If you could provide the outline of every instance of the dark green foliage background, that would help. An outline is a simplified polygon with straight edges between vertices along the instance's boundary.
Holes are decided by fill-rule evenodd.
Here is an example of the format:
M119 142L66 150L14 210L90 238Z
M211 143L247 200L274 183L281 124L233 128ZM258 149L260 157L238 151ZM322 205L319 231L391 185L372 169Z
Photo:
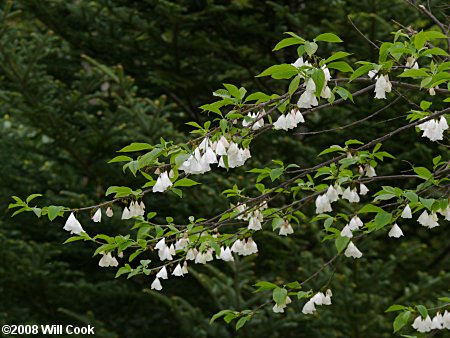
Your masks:
M318 54L326 56L338 47L354 54L355 59L376 61L377 53L350 24L347 15L374 42L390 39L390 32L400 28L391 19L416 29L431 29L434 25L401 0L234 1L88 0L17 0L12 2L11 16L0 21L0 151L2 166L0 178L0 324L93 324L99 337L390 337L393 315L383 312L392 303L425 302L429 306L448 289L450 283L448 235L442 227L425 232L414 222L404 224L405 240L394 241L382 233L361 242L364 258L358 261L339 259L334 274L328 270L306 286L317 290L330 279L334 295L332 307L321 308L317 316L303 316L298 301L283 315L273 314L269 308L237 333L221 322L209 326L209 317L223 308L244 309L260 305L269 295L252 293L252 284L259 280L286 282L305 279L335 254L332 243L321 243L320 224L302 224L291 238L282 239L268 231L255 235L261 251L257 257L241 259L234 264L218 263L194 269L188 278L167 281L162 294L149 291L151 278L114 279L115 271L99 268L92 254L95 248L82 243L60 244L68 237L61 218L53 223L24 214L11 219L7 207L11 195L26 196L32 193L44 193L42 203L77 207L104 200L104 193L109 185L139 186L130 174L122 174L120 165L106 164L118 149L131 142L159 142L160 137L181 141L187 139L189 130L185 122L207 120L197 107L212 100L211 93L225 83L243 85L251 91L284 92L287 84L254 77L264 68L275 63L292 62L295 57L292 51L270 52L286 30L311 39L322 32L335 32L346 42L342 46L322 46ZM386 123L366 122L356 129L317 136L299 136L271 132L258 138L253 145L252 166L267 166L271 158L306 166L318 162L316 154L329 145L355 138L366 141L402 123L402 119ZM213 173L201 178L204 185L189 191L186 200L170 195L146 196L145 201L149 210L184 221L189 215L212 216L227 204L220 192L236 183L250 189L254 183L242 175L251 165L239 171ZM336 127L357 120L383 104L368 97L357 99L357 105L320 112L310 116L302 131ZM384 146L400 159L428 165L437 153L436 146L420 139L411 131ZM87 230L111 235L128 233L130 226L117 217ZM120 86L86 60L85 55L110 68L116 76L123 75ZM379 120L403 115L409 108L404 104L383 113ZM411 168L404 162L394 167L389 160L379 172L387 174ZM432 1L436 16L443 18L446 1ZM398 182L406 187L414 187L417 182ZM312 214L312 207L305 207L305 214ZM88 225L88 214L82 220Z

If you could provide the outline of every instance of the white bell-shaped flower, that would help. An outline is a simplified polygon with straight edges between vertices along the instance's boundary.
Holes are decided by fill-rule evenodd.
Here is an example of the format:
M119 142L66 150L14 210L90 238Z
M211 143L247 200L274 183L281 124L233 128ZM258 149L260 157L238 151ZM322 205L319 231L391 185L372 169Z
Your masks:
M388 234L389 237L399 238L399 237L403 236L403 233L400 227L395 223L393 227L391 229Z
M365 186L362 182L359 187L360 189L360 193L358 193L362 196L366 195L369 191L369 190L366 185Z
M401 216L403 218L407 219L411 219L412 217L412 211L408 203L403 210Z
M166 171L159 175L159 176L155 184L152 189L153 192L162 192L166 191L169 187L173 185L168 176L168 174Z
M101 210L100 208L98 209L97 210L92 217L92 220L95 222L101 222L102 212L101 214Z
M153 281L151 285L151 289L157 290L158 291L162 290L162 286L160 281L159 278L156 277L154 281Z
M311 299L307 302L306 302L302 309L302 313L305 314L313 314L316 310L314 302Z
M334 186L330 185L326 193L326 195L329 201L330 202L332 203L337 201L339 198L339 194L337 190Z
M431 212L429 215L425 209L420 216L419 215L418 221L420 224L431 229L432 228L439 226L437 214L435 212Z
M294 233L294 231L290 223L286 220L285 220L280 227L279 234L279 235L283 235L286 236Z
M342 229L342 230L340 234L343 238L344 237L352 238L353 236L352 230L350 228L348 224Z
M233 257L231 249L229 247L223 248L225 247L221 247L221 252L219 258L220 259L224 261L225 261L229 262L234 261L234 257Z
M172 275L180 277L184 276L183 270L180 264L177 264L177 265L173 272L172 271Z
M319 214L332 211L331 205L326 194L322 195L319 195L317 198L315 202L316 208L316 214Z
M85 232L80 223L76 218L72 212L69 216L63 228L64 230L68 231L72 234L80 235L83 232Z
M156 275L157 278L164 279L168 279L168 275L166 267L167 266L163 266Z
M111 253L108 253L106 254L102 252L102 257L99 262L99 266L102 267L117 267L119 263L115 257L113 257Z
M356 215L352 217L348 225L349 225L350 230L354 231L355 230L360 228L364 225L360 218Z
M107 217L112 217L113 215L113 209L110 207L109 206L106 210L106 212L105 212Z
M354 245L352 241L350 241L344 253L345 256L348 257L357 258L361 258L362 256L362 252Z

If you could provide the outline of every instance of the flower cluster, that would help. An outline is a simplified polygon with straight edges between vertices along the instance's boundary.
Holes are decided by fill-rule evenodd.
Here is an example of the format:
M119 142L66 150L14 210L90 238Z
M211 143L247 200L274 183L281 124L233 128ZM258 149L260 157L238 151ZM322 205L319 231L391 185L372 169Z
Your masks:
M264 109L257 113L251 113L251 111L248 115L247 114L248 120L243 119L245 120L242 123L243 127L247 127L252 124L251 129L253 130L257 130L264 126L264 117L266 113Z
M274 313L284 313L284 309L286 308L287 304L293 303L290 297L288 296L287 295L285 301L281 304L275 304L272 309Z
M280 115L280 116L274 124L274 129L278 130L282 130L289 131L287 130L292 129L296 128L299 123L304 123L305 121L303 116L299 110L295 108L293 108L290 112L285 115L284 114Z
M432 320L428 314L425 320L422 316L418 316L414 321L412 325L413 328L422 333L430 332L432 330L440 330L445 329L450 330L450 313L446 310L443 315L438 312Z
M417 127L422 131L423 131L422 137L426 137L433 141L443 140L443 132L449 128L446 118L442 115L439 120L433 119L430 120L418 125Z
M345 237L352 238L353 236L352 230L353 231L354 231L362 227L363 226L363 222L361 220L358 216L353 216L348 224L346 224L346 225L341 232L340 236Z
M392 85L389 80L389 76L388 75L378 74L377 76L377 72L373 71L369 71L368 75L369 75L370 78L376 78L375 91L375 98L380 99L386 99L386 93L390 93L392 89Z
M109 253L105 254L106 253L102 252L102 257L98 263L100 267L117 267L119 263L118 262L116 258L111 255L113 254Z
M331 203L335 202L339 200L339 196L342 196L342 198L347 200L351 203L359 203L360 199L356 188L351 189L347 187L344 192L338 184L334 186L330 185L326 193L318 196L315 202L316 208L316 213L318 214L332 211ZM360 187L360 194L365 195L369 190L365 185L361 184Z
M176 252L174 245L172 243L170 246L166 245L165 240L165 238L161 238L157 243L154 248L158 250L158 254L159 258L161 261L168 260L173 260L173 256L177 253Z
M305 314L313 314L316 310L315 305L331 305L332 290L328 289L325 294L323 292L319 292L309 299L307 303L303 306L302 313Z
M160 280L163 279L168 279L168 272L166 266L163 266L156 275L154 280L151 285L151 289L159 291L162 290L162 285ZM184 262L183 266L179 263L178 263L172 273L172 275L178 277L182 277L186 274L188 274L187 262Z
M174 177L173 176L173 172L172 170L169 174L167 171L162 172L164 173L159 174L158 178L155 184L152 189L153 192L162 192L166 191L169 187L173 185L170 179L170 176Z
M257 245L251 237L246 239L241 240L239 239L234 242L231 248L231 251L239 255L245 256L253 254L258 252L258 248Z
M125 207L122 213L121 219L125 219L123 220L129 219L136 216L143 216L145 213L145 205L142 200L139 204L137 201L132 201L129 206L130 207Z

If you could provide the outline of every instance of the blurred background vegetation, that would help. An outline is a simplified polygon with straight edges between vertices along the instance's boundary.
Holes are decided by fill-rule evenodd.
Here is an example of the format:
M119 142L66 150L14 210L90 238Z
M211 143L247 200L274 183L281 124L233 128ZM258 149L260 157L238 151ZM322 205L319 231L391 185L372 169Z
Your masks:
M390 33L400 28L394 21L417 30L435 28L432 22L402 0L228 1L204 0L165 1L161 0L16 0L0 2L0 149L2 168L0 179L0 324L92 324L99 337L389 337L394 314L383 312L392 303L425 302L429 306L449 288L450 245L443 226L426 232L413 221L404 225L406 240L393 240L381 233L361 242L364 257L359 261L339 259L337 264L306 285L316 290L329 281L335 295L332 307L322 308L316 316L302 316L300 303L290 306L285 314L273 314L269 308L237 333L220 321L210 326L208 318L223 308L242 309L254 307L268 299L269 295L252 293L252 284L259 280L286 282L306 279L334 254L333 243L321 243L320 224L302 224L291 238L281 239L269 231L256 234L261 254L231 263L221 262L194 268L187 278L166 281L163 293L150 292L150 277L114 280L115 271L98 267L97 257L92 258L93 246L80 243L61 245L68 236L62 229L63 220L54 223L23 214L13 219L7 209L11 194L24 197L32 193L44 193L41 203L75 207L93 204L104 199L104 193L109 185L139 186L131 175L122 173L120 165L106 163L118 149L132 142L158 142L159 138L185 140L189 137L188 121L203 121L208 118L196 107L212 101L211 93L225 83L241 84L251 91L283 92L288 84L254 77L270 64L295 61L292 51L270 52L286 30L310 39L323 32L334 32L346 42L338 46L323 46L318 55L327 56L336 48L353 53L355 59L377 61L377 52L353 27L348 16L372 42L391 40ZM409 106L403 103L355 129L317 136L303 136L270 132L254 141L251 166L266 166L273 159L306 165L318 162L316 154L329 145L352 138L368 141L388 127L379 121L404 115ZM145 198L148 211L158 211L161 216L174 215L181 220L191 215L212 216L228 203L219 192L235 183L244 188L255 183L241 176L246 168L226 174L222 171L202 177L203 186L192 190L187 200L168 195ZM379 171L386 174L409 169L407 161L429 165L439 146L423 141L411 131L384 145L402 161L395 167L388 161ZM356 105L311 114L301 131L310 131L342 125L367 115L383 104L366 97L356 99ZM112 235L129 233L131 225L114 218L96 226L98 232ZM435 15L443 20L449 2L436 0L431 3ZM393 119L388 126L402 125L404 119ZM417 181L399 182L405 187L414 187ZM304 213L312 214L311 207L305 207Z

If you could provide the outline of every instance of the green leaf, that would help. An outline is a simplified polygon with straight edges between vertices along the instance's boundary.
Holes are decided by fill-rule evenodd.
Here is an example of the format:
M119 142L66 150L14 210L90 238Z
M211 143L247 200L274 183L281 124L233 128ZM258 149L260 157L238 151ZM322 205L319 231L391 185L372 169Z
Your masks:
M241 99L241 95L239 90L235 85L229 84L223 84L224 86L232 96L239 100Z
M313 71L312 76L311 76L316 86L316 88L315 95L319 97L320 95L325 82L325 75L323 69L319 68Z
M86 238L83 236L73 236L69 238L64 242L62 243L65 244L81 240L83 240Z
M281 305L285 304L287 296L288 293L286 289L278 287L275 290L274 288L272 295L273 299L277 305Z
M115 193L115 197L123 197L132 194L132 189L128 187L120 186L112 186L108 188L105 194L105 196L107 196L113 193Z
M272 181L272 182L274 181L282 175L284 170L283 168L275 168L277 169L272 169L269 174Z
M147 143L131 143L130 145L126 146L117 152L132 152L145 150L154 148L153 147L153 146Z
M200 183L188 178L183 178L175 182L173 186L176 187L188 187L200 184L202 183Z
M317 50L318 49L318 45L314 42L308 42L310 41L304 43L306 44L304 45L306 53L311 57Z
M393 326L393 332L395 333L397 332L405 326L408 322L411 316L411 312L409 311L405 311L405 312L398 314L394 321Z
M435 201L434 199L430 199L422 198L420 197L419 199L421 204L427 208L427 209L431 211L432 209L432 205L433 205Z
M368 73L369 71L374 69L374 66L371 64L367 64L365 65L364 65L355 70L353 74L350 76L349 81L350 82L357 78L358 78L363 75Z
M293 76L298 74L298 71L296 67L292 65L288 64L282 64L278 65L275 65L268 68L258 75L255 77L270 76L275 79L288 79L292 77Z
M430 179L433 175L427 168L423 167L414 167L413 169L416 174L421 178L425 179L426 180Z
M414 203L417 203L418 201L418 195L415 193L411 191L407 191L402 194L410 201Z
M337 61L339 62L334 62L327 64L327 67L331 69L336 69L342 72L348 72L352 73L354 71L350 65L346 62L342 61Z
M428 316L428 312L425 306L421 305L416 305L416 307L419 312L424 319Z
M392 214L384 211L382 212L381 212L376 215L374 220L375 226L377 230L382 228L387 225L391 223L392 219Z
M128 162L134 160L131 157L123 155L121 155L114 157L114 158L107 162L108 163L124 162Z
M351 55L351 53L344 52L342 51L338 51L331 56L325 60L325 63L329 64L328 63L338 59L344 58L345 57Z
M421 53L421 55L425 55L423 56L429 55L433 55L448 56L448 53L442 49L437 47L432 48L428 49Z
M44 196L41 194L32 194L26 198L26 202L27 204L34 199L38 197Z
M275 284L270 282L264 281L260 281L253 285L259 288L253 292L256 292L254 293L263 291L276 289L278 286Z
M425 71L426 70L421 69L409 69L398 75L398 77L408 77L415 78L426 77L430 75Z
M221 317L231 313L234 313L234 311L226 309L227 310L222 310L215 314L214 314L210 320L210 324L211 324L216 320Z
M129 264L126 264L126 265L118 269L117 274L116 272L115 278L117 278L122 275L128 273L129 273L133 270Z
M276 51L286 47L294 45L303 44L304 42L303 38L302 40L294 37L289 37L291 38L286 38L277 43L277 44L273 49L273 51Z
M50 221L52 221L59 215L62 210L64 210L64 207L60 206L56 206L52 205L48 207L47 214Z
M406 309L407 309L407 307L402 305L394 304L395 305L391 305L387 310L384 311L387 312L391 312L402 311Z
M248 321L253 317L249 315L246 316L241 318L237 321L236 326L236 331L237 331L245 325L247 321Z
M384 212L384 210L379 207L376 206L371 204L368 204L364 206L358 211L358 214L371 213L377 213Z
M335 245L338 252L339 253L341 253L347 246L350 241L350 238L341 236L338 236L335 241Z
M137 168L140 169L150 165L153 164L155 159L161 154L162 150L161 148L156 148L151 151L139 157L138 161L137 162Z
M297 90L299 86L300 81L300 77L298 76L296 76L290 83L288 91L290 96L292 96Z
M318 156L322 156L322 155L330 153L339 151L344 152L344 150L341 146L335 145L333 145L328 148L322 151Z
M426 101L425 102L424 100L420 102L420 108L424 111L428 110L428 109L432 104L432 102Z
M314 41L318 42L316 41L330 42L337 43L344 42L338 36L332 33L325 33L317 36L314 40Z

